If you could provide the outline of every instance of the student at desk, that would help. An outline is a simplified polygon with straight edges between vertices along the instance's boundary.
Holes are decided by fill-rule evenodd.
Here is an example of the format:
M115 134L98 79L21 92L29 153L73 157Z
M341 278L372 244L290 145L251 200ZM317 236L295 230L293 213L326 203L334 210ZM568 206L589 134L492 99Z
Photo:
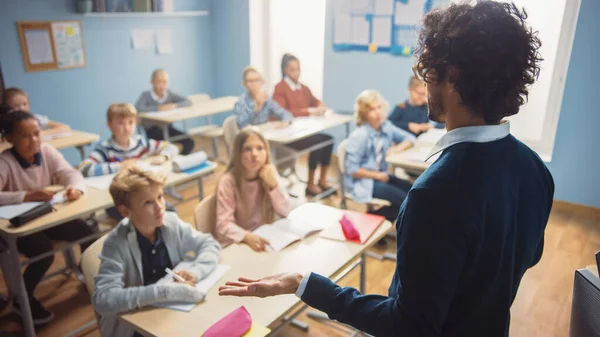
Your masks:
M410 183L397 178L393 175L388 174L385 158L387 152L406 147L415 142L415 137L409 133L396 127L384 118L387 104L381 94L373 90L365 90L358 95L355 105L357 129L354 130L348 139L346 148L344 184L355 200L362 202L367 202L374 198L382 199L390 201L392 205L383 207L374 212L386 217L392 224L396 219L400 207L411 187Z
M322 116L326 110L326 106L313 95L308 87L299 82L300 70L300 64L298 58L290 54L285 54L282 59L281 63L282 79L275 87L273 95L273 99L282 107L293 114L294 117L309 116ZM333 142L329 145L318 149L311 152L309 156L309 166L307 188L307 195L316 195L330 188L327 182L327 172L331 159L333 148ZM289 145L292 149L301 150L326 142L332 141L333 137L321 133L300 140ZM315 183L315 172L319 163L321 166L320 176L318 184Z
M423 82L415 76L412 76L409 81L408 92L409 90L409 96L408 100L402 103L398 104L388 118L390 122L391 122L398 127L411 133L416 136L428 131L433 128L445 128L445 124L436 122L430 121L428 117L427 96L425 86Z
M30 107L29 98L25 91L18 88L13 87L5 89L2 95L2 103L3 107L0 109L3 113L15 111L21 111L30 112ZM41 131L41 136L42 138L53 135L70 131L70 126L54 121L49 120L47 116L37 114L33 114L39 124Z
M163 195L163 187L165 178L148 171L144 171L136 167L131 167L118 173L110 187L110 193L119 212L126 217L107 236L100 255L100 267L95 279L96 289L92 298L93 307L101 316L98 326L103 337L120 336L124 337L141 336L133 331L131 327L119 320L118 314L157 303L171 302L199 303L206 295L195 288L196 282L206 277L214 270L220 257L221 247L211 235L202 233L180 219L176 213L165 212L165 201ZM178 275L185 279L186 283L156 283L166 275L166 268L172 269L185 259L188 252L193 252L195 256L189 269L178 271Z
M12 144L12 148L6 150L0 154L0 205L19 204L25 202L47 202L53 198L54 193L43 189L51 185L66 185L65 196L69 201L79 199L85 190L82 175L69 164L63 157L61 153L50 145L41 142L40 129L37 119L32 114L22 111L16 111L1 117L0 130L2 137ZM92 230L84 220L76 219L55 227L17 239L17 245L19 252L30 258L52 251L53 247L52 240L60 240L75 241L92 234ZM54 316L34 296L34 291L55 258L50 256L29 264L23 275L26 290L28 294L34 324L45 324L51 321ZM21 312L19 303L13 303L16 313ZM85 250L90 242L80 244L81 251Z
M243 129L235 138L232 150L232 156L226 172L220 179L217 190L217 221L215 230L216 238L224 245L243 242L256 251L264 251L269 242L265 239L252 233L253 230L264 224L274 222L275 215L286 217L290 211L290 203L286 193L278 182L278 174L271 162L268 144L260 133L251 129Z
M152 74L151 78L152 90L144 91L138 99L135 105L137 111L142 112L165 111L183 107L189 107L193 103L187 98L168 90L168 85L169 81L167 72L163 69L157 69ZM181 154L185 155L190 154L194 147L194 142L191 138L187 138L174 142L182 146ZM150 126L145 129L147 136L152 139L163 140L163 133L161 128L157 126ZM169 126L168 131L169 136L179 136L185 134L171 126Z
M178 154L178 148L166 141L155 140L135 134L137 113L135 107L127 103L112 103L107 112L107 125L111 131L113 137L97 144L95 148L90 154L78 167L85 177L97 176L118 173L121 169L136 165L139 160L145 158L150 158L150 165L161 165ZM115 207L106 210L107 214L118 220L123 219Z

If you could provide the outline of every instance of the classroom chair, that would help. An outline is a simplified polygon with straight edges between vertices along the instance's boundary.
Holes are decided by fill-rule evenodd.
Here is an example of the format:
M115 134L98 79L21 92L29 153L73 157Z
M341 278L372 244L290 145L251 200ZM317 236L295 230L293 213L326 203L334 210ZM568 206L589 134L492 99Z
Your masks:
M223 123L224 139L226 147L228 157L232 156L231 155L231 148L233 144L235 137L239 131L239 129L236 121L235 116L230 116L225 119Z
M340 208L347 209L346 199L349 199L356 203L362 203L354 200L350 194L346 192L344 184L345 164L346 148L348 140L344 139L338 146L337 151L338 166L341 196L341 200ZM380 207L389 206L392 204L387 200L374 198L369 202L363 204L366 204L368 212L372 212L375 208ZM372 257L381 261L386 259L395 261L396 257L393 253L389 253L379 254L369 251L365 252L368 256ZM395 233L393 234L388 234L395 237Z
M108 234L106 234L98 239L87 248L81 255L81 267L87 291L88 291L91 297L95 291L95 277L98 273L100 262L99 255L102 250L104 242ZM63 337L77 336L82 332L97 324L99 318L98 314L95 312L96 319L87 323L80 327L70 332Z
M587 269L575 270L571 316L569 337L600 337L600 279Z
M194 223L197 230L201 232L206 233L213 234L216 223L216 195L213 194L204 198L195 208L194 213Z
M204 138L208 138L211 140L213 156L213 159L222 162L219 156L218 141L219 137L223 137L224 133L223 128L217 125L212 124L211 120L211 116L204 116L205 125L200 126L191 128L188 128L187 124L187 120L182 121L184 128L185 132L191 136L197 135ZM196 94L188 96L193 105L198 105L206 102L210 100L210 96L206 94Z

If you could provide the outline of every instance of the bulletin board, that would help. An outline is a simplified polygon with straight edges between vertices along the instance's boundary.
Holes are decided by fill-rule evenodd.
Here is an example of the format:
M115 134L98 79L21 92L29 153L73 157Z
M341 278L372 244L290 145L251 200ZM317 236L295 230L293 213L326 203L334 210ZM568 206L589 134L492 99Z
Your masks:
M17 25L26 72L33 72L86 67L85 52L80 21L30 21L24 22L17 22Z
M332 43L335 51L367 51L373 53L389 53L393 55L406 56L412 55L417 41L417 30L425 13L438 6L446 6L451 0L336 0L333 7Z

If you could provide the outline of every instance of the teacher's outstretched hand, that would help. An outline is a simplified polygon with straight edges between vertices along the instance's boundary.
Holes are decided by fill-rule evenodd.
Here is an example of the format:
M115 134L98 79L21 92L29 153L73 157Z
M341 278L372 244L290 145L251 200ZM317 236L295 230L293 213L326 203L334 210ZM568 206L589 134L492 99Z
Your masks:
M260 297L261 298L286 294L294 294L297 290L303 278L303 275L298 273L283 273L258 279L251 279L242 277L235 281L228 282L219 288L219 296Z

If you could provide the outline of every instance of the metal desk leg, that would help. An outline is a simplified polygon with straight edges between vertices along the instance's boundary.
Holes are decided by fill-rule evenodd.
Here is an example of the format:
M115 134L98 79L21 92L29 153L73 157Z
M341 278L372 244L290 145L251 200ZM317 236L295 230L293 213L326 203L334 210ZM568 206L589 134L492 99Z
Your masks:
M10 285L11 283L17 286L11 290L13 297L19 302L21 311L22 319L26 337L35 337L36 335L30 308L28 296L22 276L20 266L18 252L16 242L16 237L6 238L9 251L7 253L8 271L7 269L5 277L11 279Z
M199 199L200 201L203 200L204 196L203 183L203 179L204 178L200 177L198 179L198 187Z
M365 294L366 292L366 255L364 252L361 257L360 268L360 286L359 286L361 294Z
M218 142L218 141L217 137L211 137L212 147L213 156L216 161L218 161L222 162L219 157Z
M346 133L346 138L348 138L350 134L350 124L348 121L345 125Z
M162 125L163 136L163 140L168 141L169 139L169 125L165 124L166 125Z
M79 151L82 161L86 159L85 158L84 146L82 145L76 147Z

